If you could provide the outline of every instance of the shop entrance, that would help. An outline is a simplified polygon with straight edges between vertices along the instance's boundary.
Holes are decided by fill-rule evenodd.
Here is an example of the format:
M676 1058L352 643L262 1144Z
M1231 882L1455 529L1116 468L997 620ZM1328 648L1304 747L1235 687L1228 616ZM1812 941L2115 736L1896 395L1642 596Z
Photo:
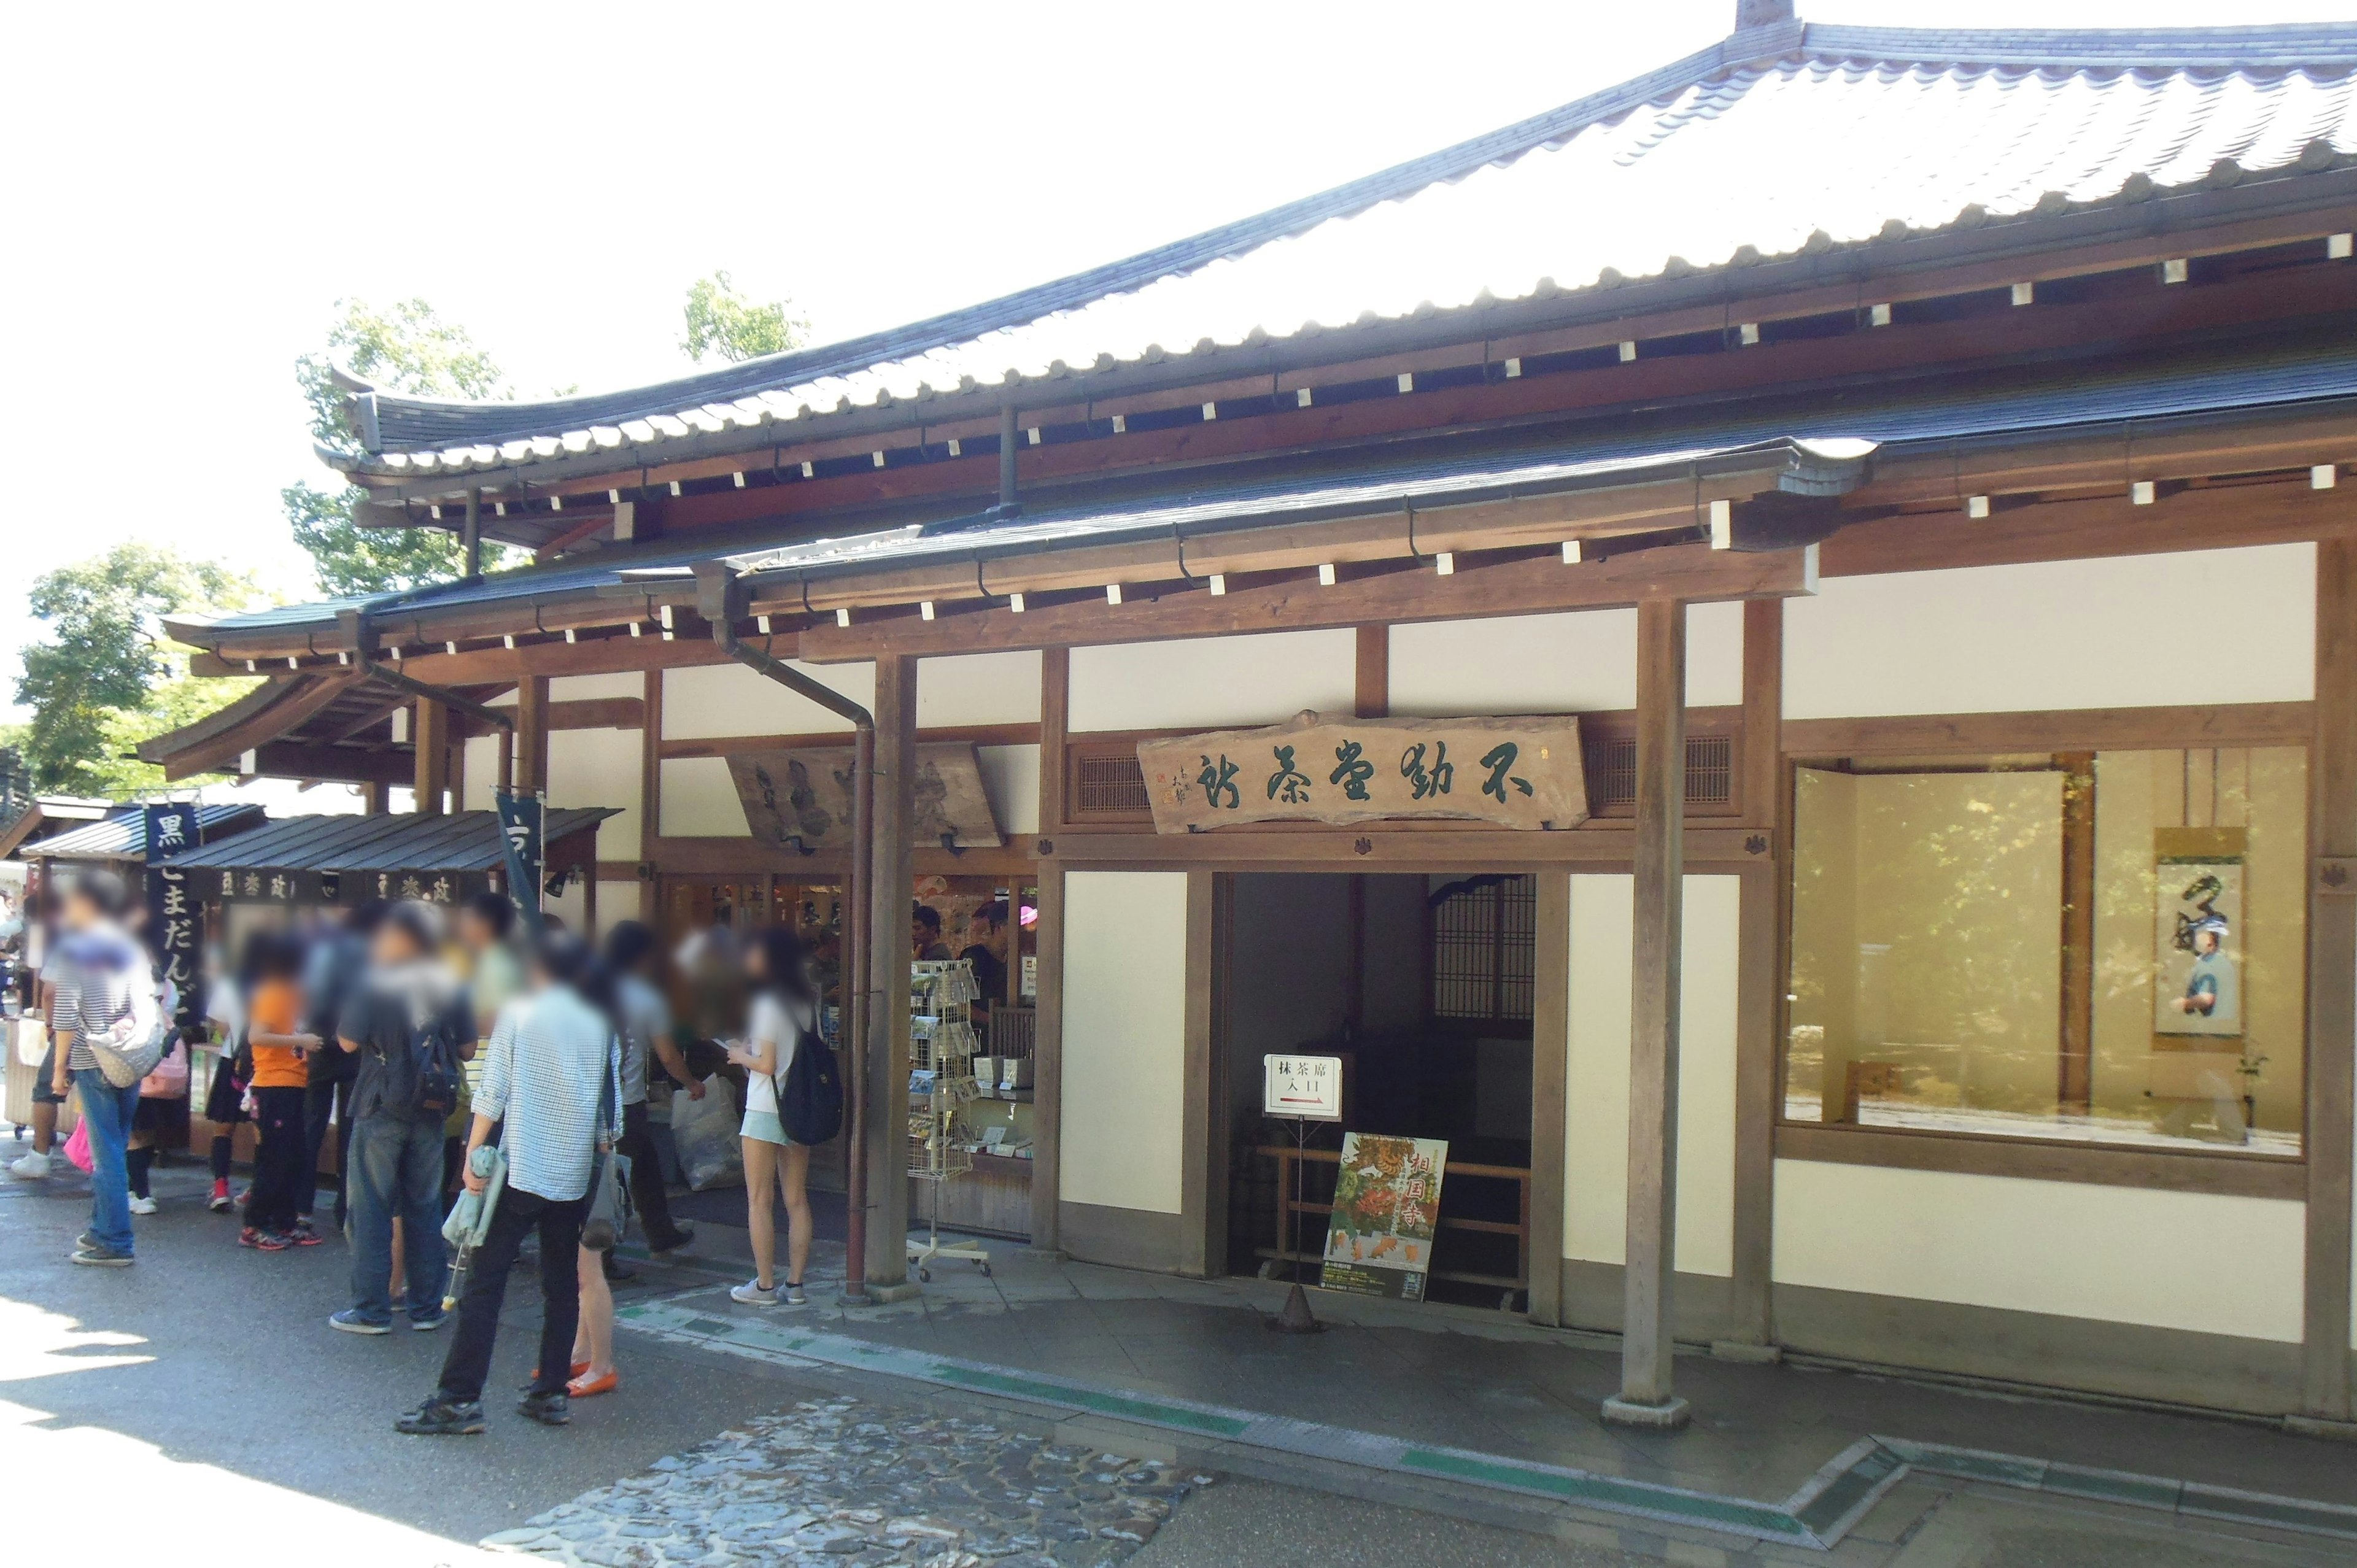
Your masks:
M1532 1133L1534 881L1527 875L1437 874L1428 875L1236 873L1229 877L1214 993L1226 1111L1229 1270L1315 1279L1345 1131L1446 1140L1448 1147L1430 1287L1433 1299L1517 1310L1527 1309ZM1344 1120L1309 1125L1306 1150L1297 1153L1295 1122L1262 1116L1263 1058L1284 1052L1342 1058Z

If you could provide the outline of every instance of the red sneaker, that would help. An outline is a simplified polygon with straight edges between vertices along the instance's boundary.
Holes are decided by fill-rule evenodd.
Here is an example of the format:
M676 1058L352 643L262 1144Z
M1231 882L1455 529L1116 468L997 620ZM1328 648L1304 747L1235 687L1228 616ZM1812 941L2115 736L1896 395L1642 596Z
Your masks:
M296 1244L288 1235L279 1232L263 1231L256 1233L256 1239L252 1244L260 1250L274 1251L286 1250Z
M311 1247L320 1245L324 1240L308 1221L298 1221L293 1229L283 1236L289 1244L298 1247Z
M232 1205L227 1179L216 1179L213 1184L211 1196L208 1205L210 1211L218 1213L228 1211Z

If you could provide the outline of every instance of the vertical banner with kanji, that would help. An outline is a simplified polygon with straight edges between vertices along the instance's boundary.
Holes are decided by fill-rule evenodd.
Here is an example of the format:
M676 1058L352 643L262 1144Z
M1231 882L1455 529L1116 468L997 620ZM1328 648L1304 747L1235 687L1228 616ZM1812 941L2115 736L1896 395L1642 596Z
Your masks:
M1411 1300L1424 1300L1431 1262L1448 1146L1446 1141L1347 1133L1344 1138L1321 1273L1323 1289Z
M542 928L544 803L536 796L500 792L494 793L511 896L522 910L532 935L538 936Z
M188 873L171 865L172 857L199 844L198 811L192 802L150 804L144 808L146 853L145 883L148 941L159 974L176 986L178 1001L177 1022L185 1028L200 1026L204 1017L199 960L202 938L199 904Z

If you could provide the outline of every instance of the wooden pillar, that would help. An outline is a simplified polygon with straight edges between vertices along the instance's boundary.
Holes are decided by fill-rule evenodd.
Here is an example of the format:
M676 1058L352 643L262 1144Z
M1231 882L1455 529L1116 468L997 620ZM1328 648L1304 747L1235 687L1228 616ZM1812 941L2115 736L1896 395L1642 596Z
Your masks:
M1354 673L1355 715L1361 719L1389 717L1389 627L1383 623L1356 627Z
M2332 538L2317 543L2315 730L2309 766L2313 854L2309 910L2309 1016L2305 1145L2307 1177L2302 1412L2309 1417L2344 1423L2352 1417L2352 1119L2357 1113L2357 542Z
M1178 1273L1198 1279L1226 1268L1225 1138L1215 1139L1215 1119L1221 1119L1219 1061L1213 1019L1213 974L1217 954L1220 895L1218 874L1203 868L1187 871L1185 981L1182 1009L1181 1231ZM1222 1165L1215 1174L1211 1165L1216 1141Z
M1673 1326L1681 967L1684 733L1685 606L1682 601L1649 599L1639 605L1633 954L1622 1386L1619 1396L1605 1402L1602 1412L1608 1423L1654 1429L1676 1429L1688 1421L1688 1405L1674 1394Z
M640 830L639 858L642 864L638 918L659 930L658 881L643 870L644 864L654 862L661 835L661 740L663 727L662 670L653 668L643 672Z
M516 749L514 787L519 793L529 795L547 789L549 677L543 675L526 675L518 684Z
M448 710L443 703L420 697L415 703L411 728L414 757L414 786L416 812L423 815L441 815L444 811L444 795L447 780Z
M874 1009L868 1026L866 1113L867 1216L866 1276L871 1294L886 1300L911 1293L905 1250L909 1219L908 1143L910 967L909 934L913 878L912 841L918 661L912 656L887 655L876 660L874 715L876 720L873 879L867 891L870 912L869 990Z
M1534 930L1533 1082L1528 1311L1531 1322L1560 1326L1566 1187L1570 876L1559 867L1542 867L1536 872Z
M389 811L389 785L380 780L365 783L362 788L364 813L371 816L386 814Z
M1039 914L1035 928L1034 1158L1032 1163L1029 1226L1031 1251L1060 1259L1060 1197L1062 929L1065 884L1061 865L1053 858L1053 839L1062 823L1069 687L1069 650L1050 647L1042 653L1039 816Z
M1775 1339L1772 1314L1773 1136L1781 1109L1778 1062L1785 982L1780 917L1786 849L1782 806L1784 771L1781 746L1783 600L1767 599L1744 603L1742 824L1757 832L1761 848L1745 863L1739 884L1733 1249L1730 1312L1732 1340L1714 1352L1761 1359Z

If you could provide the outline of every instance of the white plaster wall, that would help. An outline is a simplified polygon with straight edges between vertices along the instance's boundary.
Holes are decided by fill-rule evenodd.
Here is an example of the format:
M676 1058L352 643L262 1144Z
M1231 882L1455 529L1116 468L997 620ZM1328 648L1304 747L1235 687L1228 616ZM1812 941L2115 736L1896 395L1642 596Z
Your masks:
M663 739L681 739L811 734L851 730L850 722L742 664L728 664L670 669L663 671ZM872 710L874 703L874 667L867 663L813 665L789 660L794 668Z
M999 746L976 746L975 753L985 790L1002 834L1026 834L1038 832L1041 760L1039 744Z
M1305 709L1348 714L1355 708L1355 632L1344 628L1071 649L1068 727L1072 732L1161 728L1251 726L1280 722Z
M1390 696L1394 716L1426 717L1629 710L1635 706L1637 617L1634 608L1397 625L1390 632ZM1741 702L1742 605L1725 603L1693 606L1688 615L1687 705L1737 705Z
M1631 1003L1633 976L1633 877L1622 874L1571 876L1564 1257L1616 1264L1625 1262ZM1684 1273L1726 1276L1733 1272L1735 1071L1739 878L1689 874L1684 883L1675 1268Z
M1786 600L1784 714L1791 719L2311 700L2313 693L2314 545L2307 542L2159 555L1989 566L1823 580L1818 596Z
M2301 1339L2304 1204L2293 1201L1779 1159L1775 1184L1774 1277L1777 1283L2296 1343Z
M597 930L601 934L621 920L640 919L640 888L638 882L602 880L597 884Z
M662 759L659 764L660 833L666 837L750 837L750 829L725 759L709 757Z
M1184 873L1067 873L1064 916L1063 1045L1060 1197L1064 1201L1168 1213L1180 1211L1187 884Z
M462 752L464 773L458 810L485 811L493 809L500 749L505 739L504 735L470 737L464 741Z
M922 659L919 663L917 720L920 728L994 724L1031 724L1040 719L1042 655L1036 650Z
M586 729L551 731L548 736L548 781L545 799L551 807L619 807L619 814L603 821L597 831L597 854L600 860L635 861L640 858L641 809L641 732L637 730ZM469 784L471 789L473 763L469 758Z

